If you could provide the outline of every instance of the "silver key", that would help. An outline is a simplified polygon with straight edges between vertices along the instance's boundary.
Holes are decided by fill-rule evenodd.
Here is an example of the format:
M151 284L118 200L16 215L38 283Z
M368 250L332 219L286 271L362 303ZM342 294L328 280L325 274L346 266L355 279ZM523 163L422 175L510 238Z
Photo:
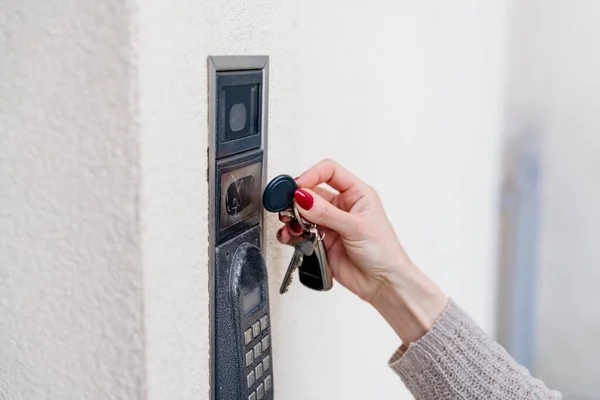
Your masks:
M290 243L295 249L289 265L280 288L280 294L284 294L288 289L291 284L293 277L293 275L296 270L303 262L305 257L313 254L318 237L313 232L305 232L301 235L293 238Z

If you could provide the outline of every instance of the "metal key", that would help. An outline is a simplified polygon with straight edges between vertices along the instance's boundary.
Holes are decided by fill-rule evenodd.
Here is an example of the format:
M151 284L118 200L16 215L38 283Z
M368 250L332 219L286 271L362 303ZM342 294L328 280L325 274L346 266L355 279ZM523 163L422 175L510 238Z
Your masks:
M295 249L280 288L280 294L284 294L288 289L292 282L294 273L304 261L305 257L310 257L314 253L315 245L318 240L318 236L311 232L304 232L301 236L294 237L290 243Z

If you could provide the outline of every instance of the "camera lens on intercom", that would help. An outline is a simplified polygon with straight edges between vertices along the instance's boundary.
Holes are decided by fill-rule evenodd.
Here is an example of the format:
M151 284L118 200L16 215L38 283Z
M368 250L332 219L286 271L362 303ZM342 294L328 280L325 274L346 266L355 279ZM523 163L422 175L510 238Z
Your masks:
M224 141L237 140L249 136L257 134L259 130L259 84L244 85L224 86L222 93L224 103L223 112L224 112L222 125L224 129Z
M245 105L242 103L237 103L232 106L230 111L229 120L230 128L233 132L237 132L241 130L245 127L246 123L247 114Z

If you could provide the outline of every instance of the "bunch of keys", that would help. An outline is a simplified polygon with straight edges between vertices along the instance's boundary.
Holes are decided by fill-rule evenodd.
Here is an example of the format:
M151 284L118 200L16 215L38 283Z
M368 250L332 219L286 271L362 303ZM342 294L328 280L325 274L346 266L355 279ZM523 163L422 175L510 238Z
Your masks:
M277 213L292 220L296 220L302 229L302 234L293 237L290 243L295 249L289 265L280 288L280 294L287 292L292 281L294 272L298 270L300 282L307 287L319 291L329 291L333 285L332 275L328 263L327 255L323 241L324 237L317 225L304 219L300 214L294 202L294 194L298 187L294 179L287 175L280 175L275 178L267 185L263 194L263 207L270 212Z

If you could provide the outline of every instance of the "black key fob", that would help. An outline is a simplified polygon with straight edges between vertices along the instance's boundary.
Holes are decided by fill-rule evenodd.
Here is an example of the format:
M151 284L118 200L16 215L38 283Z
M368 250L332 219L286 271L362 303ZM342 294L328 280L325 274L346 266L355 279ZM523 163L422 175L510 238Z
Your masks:
M294 195L298 187L294 179L288 175L279 175L271 180L267 185L264 191L262 200L263 202L263 206L268 212L277 213L292 208L294 203Z

